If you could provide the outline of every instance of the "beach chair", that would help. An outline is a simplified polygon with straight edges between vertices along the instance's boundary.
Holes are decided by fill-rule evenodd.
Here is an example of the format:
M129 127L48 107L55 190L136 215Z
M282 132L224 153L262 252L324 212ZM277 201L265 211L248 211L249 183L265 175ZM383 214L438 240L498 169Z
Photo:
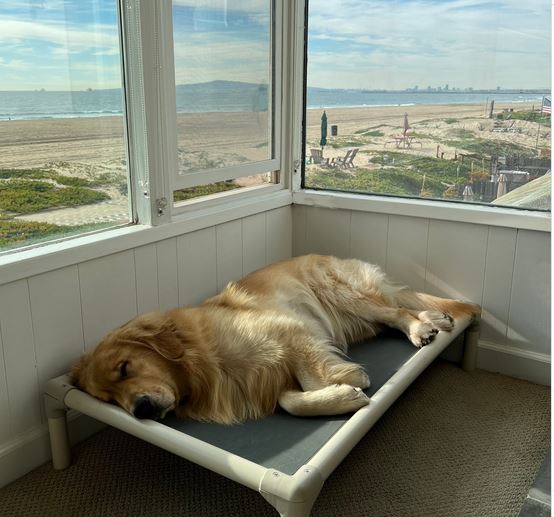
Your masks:
M359 150L359 147L348 151L344 157L339 157L333 162L330 164L344 168L355 168L353 161Z
M345 157L336 157L331 159L330 165L334 167L343 167L346 162L350 159L350 155L352 154L352 150L348 150L344 156Z
M343 165L345 167L353 168L355 167L355 163L354 165L353 161L357 154L359 150L359 148L354 148L356 149L353 149L350 155L345 161Z
M329 165L329 158L323 158L323 153L322 149L313 148L311 149L310 150L311 156L310 161L311 163L321 165L325 165L325 166Z

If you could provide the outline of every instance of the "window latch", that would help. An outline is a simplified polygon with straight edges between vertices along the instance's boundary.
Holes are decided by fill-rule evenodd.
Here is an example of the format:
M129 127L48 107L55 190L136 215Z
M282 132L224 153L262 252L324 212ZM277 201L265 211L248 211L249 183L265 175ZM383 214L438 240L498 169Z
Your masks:
M156 199L156 206L158 217L162 216L164 213L167 206L167 200L165 197L161 197L163 198Z

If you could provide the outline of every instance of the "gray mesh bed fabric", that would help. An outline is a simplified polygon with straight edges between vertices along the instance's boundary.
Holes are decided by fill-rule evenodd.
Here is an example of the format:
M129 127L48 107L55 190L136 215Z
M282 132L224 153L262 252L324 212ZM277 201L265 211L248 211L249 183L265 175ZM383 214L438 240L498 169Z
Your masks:
M286 474L293 474L309 460L329 438L349 419L350 415L301 418L290 415L281 410L269 417L255 421L249 421L241 425L227 426L178 419L170 416L161 422L170 427L266 467L278 470ZM371 340L350 346L348 355L351 360L363 365L370 378L371 387L363 391L370 397L411 357L419 352L402 333L392 330Z

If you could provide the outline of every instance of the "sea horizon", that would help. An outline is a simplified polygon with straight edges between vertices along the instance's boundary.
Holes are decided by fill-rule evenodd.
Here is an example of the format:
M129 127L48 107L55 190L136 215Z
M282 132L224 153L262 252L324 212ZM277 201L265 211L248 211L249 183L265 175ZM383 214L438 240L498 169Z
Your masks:
M536 102L539 106L544 96L550 94L549 90L542 89L510 90L438 90L416 89L398 90L330 89L308 86L307 99L307 109L356 108L452 104L484 104L493 100L500 102L519 103ZM121 89L109 89L95 90L89 89L74 91L50 91L46 90L0 91L0 121L122 116L123 96ZM228 112L247 112L267 110L267 85L261 85L228 81L211 81L213 82L176 86L177 113Z

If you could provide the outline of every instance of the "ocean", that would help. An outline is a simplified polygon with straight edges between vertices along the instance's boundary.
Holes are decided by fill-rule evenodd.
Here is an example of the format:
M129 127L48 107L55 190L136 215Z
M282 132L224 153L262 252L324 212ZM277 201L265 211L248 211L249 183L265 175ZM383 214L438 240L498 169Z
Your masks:
M0 121L9 120L24 120L58 118L93 117L122 115L122 93L120 89L73 91L0 91ZM519 103L524 102L533 102L540 106L544 92L525 93L496 91L486 92L426 92L398 91L376 92L360 90L336 90L317 88L308 88L307 108L431 105L440 104L483 104L487 101ZM176 98L178 112L225 112L260 111L267 106L267 87L246 83L235 83L223 81L215 81L200 85L178 85Z

